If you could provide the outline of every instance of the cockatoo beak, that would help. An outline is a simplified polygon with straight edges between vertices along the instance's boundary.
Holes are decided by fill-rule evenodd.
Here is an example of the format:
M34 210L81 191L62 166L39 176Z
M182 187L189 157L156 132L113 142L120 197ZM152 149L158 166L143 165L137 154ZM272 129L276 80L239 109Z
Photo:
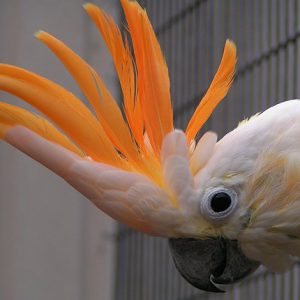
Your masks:
M189 238L182 238L178 239L170 239L169 244L175 265L178 270L185 279L194 286L202 290L213 292L225 292L216 285L232 284L246 277L256 270L260 264L258 262L250 260L243 254L236 240L228 240L221 238L215 238L200 240Z

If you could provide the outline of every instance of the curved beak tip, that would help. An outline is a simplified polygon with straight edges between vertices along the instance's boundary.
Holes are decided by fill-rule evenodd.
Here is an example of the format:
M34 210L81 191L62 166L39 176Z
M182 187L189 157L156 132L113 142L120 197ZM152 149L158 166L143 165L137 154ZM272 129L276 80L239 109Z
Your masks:
M245 278L257 269L260 264L247 258L243 253L240 248L237 241L233 240L228 240L221 238L215 238L200 240L189 238L182 238L180 239L170 239L169 244L175 265L178 270L185 279L194 286L202 290L210 292L225 292L217 286L220 285L232 284Z

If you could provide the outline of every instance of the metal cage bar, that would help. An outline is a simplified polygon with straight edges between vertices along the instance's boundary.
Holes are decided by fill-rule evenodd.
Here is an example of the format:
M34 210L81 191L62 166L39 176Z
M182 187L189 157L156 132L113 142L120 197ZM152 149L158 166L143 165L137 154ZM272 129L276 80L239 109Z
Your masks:
M300 19L300 0L273 1L269 0L230 0L226 1L210 0L144 0L140 2L146 8L159 39L168 63L171 82L171 89L176 127L185 128L187 122L210 82L219 62L226 38L234 40L237 45L239 59L235 82L226 100L221 103L202 131L210 129L216 131L220 137L235 127L242 119L284 100L300 97ZM299 299L300 291L300 269L297 263L290 272L282 275L272 274L264 270L239 284L223 295L215 295L201 292L189 285L176 271L168 251L167 240L149 237L122 227L119 232L118 241L118 262L116 286L116 299L163 300L220 299L246 299L250 300L287 299Z

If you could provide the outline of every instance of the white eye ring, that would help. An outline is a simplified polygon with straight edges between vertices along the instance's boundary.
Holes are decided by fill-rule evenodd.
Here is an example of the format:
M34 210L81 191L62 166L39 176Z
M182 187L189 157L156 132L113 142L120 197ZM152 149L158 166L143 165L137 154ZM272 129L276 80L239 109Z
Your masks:
M200 209L201 213L207 220L212 222L218 225L223 225L226 220L234 211L237 205L238 200L237 194L234 190L225 188L215 188L208 191L204 196L200 203Z

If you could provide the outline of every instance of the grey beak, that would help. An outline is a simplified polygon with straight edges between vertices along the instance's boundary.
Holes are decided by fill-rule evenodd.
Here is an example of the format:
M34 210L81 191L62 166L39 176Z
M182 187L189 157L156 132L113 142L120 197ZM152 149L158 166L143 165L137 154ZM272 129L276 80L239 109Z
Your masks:
M243 254L236 240L228 240L221 238L214 238L202 240L187 238L181 239L170 239L169 244L175 265L178 270L185 279L194 286L202 290L213 292L224 292L220 289L214 284L232 284L246 277L256 270L260 264L258 262L250 260Z

